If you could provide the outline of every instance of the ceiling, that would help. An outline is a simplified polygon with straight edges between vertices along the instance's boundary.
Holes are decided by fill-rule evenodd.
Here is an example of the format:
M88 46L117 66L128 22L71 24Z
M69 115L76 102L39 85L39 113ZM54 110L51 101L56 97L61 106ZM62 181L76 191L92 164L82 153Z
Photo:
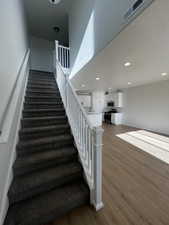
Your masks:
M104 49L96 56L71 80L76 89L83 90L85 89L90 90L107 90L110 88L113 90L121 89L144 84L155 82L162 80L169 79L169 8L169 0L157 0L148 8L127 27ZM125 62L131 62L131 66L127 67L123 66ZM168 76L161 76L162 72L167 72ZM96 77L100 77L100 81L96 81Z
M67 45L68 43L68 12L71 4L73 0L62 0L59 4L55 5L50 4L48 0L24 0L27 17L28 25L30 33L38 37L44 38L48 40L59 40L62 44ZM60 27L60 31L61 32L57 33L52 28L56 26Z

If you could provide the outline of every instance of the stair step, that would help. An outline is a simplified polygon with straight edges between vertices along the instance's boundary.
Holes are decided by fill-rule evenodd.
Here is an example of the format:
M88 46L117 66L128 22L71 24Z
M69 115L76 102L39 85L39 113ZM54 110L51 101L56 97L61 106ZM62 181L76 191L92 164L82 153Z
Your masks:
M50 191L52 189L68 183L81 178L82 176L82 169L81 165L77 162L73 162L75 163L69 163L57 166L56 167L38 171L27 175L28 176L22 176L15 178L13 182L12 183L10 190L8 194L10 203L11 204L31 198L36 195L38 195L44 192Z
M5 223L5 225L38 225L47 224L51 222L75 208L83 205L89 202L90 195L88 187L84 182L83 173L83 169L78 159L78 152L74 145L74 141L65 111L61 96L53 73L32 70L29 75L24 103L23 116L21 120L21 128L19 132L19 141L16 147L16 160L13 166L13 180L8 193L9 201L9 207Z
M38 77L36 76L45 77L54 77L54 74L49 72L50 73L46 72L48 73L42 72L30 72L29 77Z
M79 181L80 182L74 182L48 192L26 201L23 201L22 203L10 207L8 215L6 219L6 224L11 224L34 225L38 225L47 224L54 221L68 212L72 210L85 204L89 203L89 191L87 187L83 182Z
M63 124L67 124L67 117L65 116L56 116L52 117L41 117L29 118L25 118L21 120L22 129L23 128L38 127L43 126L56 125Z
M70 133L70 128L68 124L64 124L66 125L59 125L51 126L41 127L29 128L21 129L19 133L20 140L22 141L26 140L35 139L43 137L54 136L61 134L65 134Z
M46 71L36 70L30 70L30 75L39 75L50 76L54 76L53 72Z
M42 101L46 102L47 101L52 102L56 102L57 104L57 102L61 103L62 101L61 97L56 96L44 95L46 96L30 95L25 97L25 102L30 102L34 101L32 102L38 101L36 102Z
M40 96L45 97L46 97L46 96L51 98L52 97L61 98L60 95L60 93L55 91L56 92L48 91L31 91L27 90L26 92L26 96L29 97L29 96L33 97L31 96L38 97L42 97Z
M31 94L37 93L38 94L49 94L60 95L60 92L55 90L55 89L50 90L48 89L28 89L27 88L26 93Z
M54 80L50 81L38 80L34 80L28 79L28 85L38 85L45 86L52 85L56 85L57 89L58 88L56 84L56 81Z
M28 84L27 89L36 89L34 90L40 89L47 90L45 89L49 90L47 89L51 90L50 89L54 90L58 90L59 92L59 90L56 85L56 84L47 85L33 84Z
M23 118L41 117L50 116L65 116L65 110L63 108L59 108L57 109L29 109L23 110Z
M40 81L49 82L47 81L52 82L56 82L54 76L50 76L46 77L48 76L44 77L46 76L36 75L38 76L31 75L30 77L29 75L28 81L31 81L29 80L34 81Z
M45 152L35 153L31 155L28 155L20 157L16 160L13 168L14 170L14 174L15 176L19 176L38 170L61 164L70 162L71 161L77 160L77 150L73 147L66 147L68 148L63 148L56 150L50 150Z
M65 135L59 135L55 137L51 137L39 138L34 140L22 141L22 142L20 141L17 146L17 153L20 155L35 153L45 151L52 150L69 146L72 146L73 144L73 139L72 135L67 134Z
M25 101L24 105L24 109L53 109L51 108L55 109L60 108L64 108L63 105L63 103L53 102L34 102L26 103Z

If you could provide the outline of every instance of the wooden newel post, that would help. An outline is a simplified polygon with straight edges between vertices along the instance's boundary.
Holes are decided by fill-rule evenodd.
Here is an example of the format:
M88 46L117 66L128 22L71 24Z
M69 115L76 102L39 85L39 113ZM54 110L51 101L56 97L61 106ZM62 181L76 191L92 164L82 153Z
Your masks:
M97 127L95 128L94 129L94 187L91 198L92 203L94 206L97 212L99 210L104 207L102 200L102 145L103 147L102 140L104 129L103 131L102 127Z

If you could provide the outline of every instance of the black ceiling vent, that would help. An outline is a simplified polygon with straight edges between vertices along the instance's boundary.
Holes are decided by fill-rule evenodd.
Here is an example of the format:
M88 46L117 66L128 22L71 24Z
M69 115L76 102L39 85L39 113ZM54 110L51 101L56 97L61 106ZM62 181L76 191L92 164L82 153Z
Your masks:
M133 7L130 7L124 16L125 21L126 20L129 20L136 16L140 13L151 4L154 0L138 0L131 6Z

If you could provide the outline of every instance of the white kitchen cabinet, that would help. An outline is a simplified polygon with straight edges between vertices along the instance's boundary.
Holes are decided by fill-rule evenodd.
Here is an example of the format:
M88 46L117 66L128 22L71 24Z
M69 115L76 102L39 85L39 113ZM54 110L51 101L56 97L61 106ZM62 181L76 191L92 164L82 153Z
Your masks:
M111 116L111 123L117 125L121 125L122 124L122 120L123 114L121 113L112 113Z
M88 112L88 118L91 123L92 126L95 127L102 126L102 113L100 113Z
M115 107L117 107L122 108L123 106L123 93L122 92L119 92L115 93Z

